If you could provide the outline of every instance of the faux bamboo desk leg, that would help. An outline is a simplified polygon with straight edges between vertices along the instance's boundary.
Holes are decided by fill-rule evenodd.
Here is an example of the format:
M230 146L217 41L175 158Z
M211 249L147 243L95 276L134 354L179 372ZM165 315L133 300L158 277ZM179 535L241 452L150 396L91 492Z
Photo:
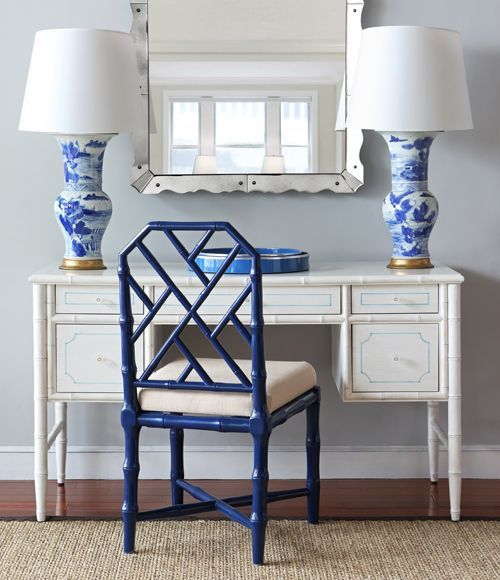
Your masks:
M56 425L61 425L61 428L55 440L56 457L57 471L57 481L59 485L63 485L65 482L66 458L67 448L67 402L55 402L55 417Z
M427 402L428 410L428 448L430 479L431 483L438 483L439 459L439 438L435 428L435 426L438 422L439 418L439 403L435 401Z
M460 304L460 284L450 284L448 297L449 303L449 328L448 332L449 350L449 388L448 411L448 440L449 482L451 517L452 521L459 521L460 517L461 483L462 474L461 469L461 441L462 437L461 426L461 367Z
M34 471L36 506L36 516L38 521L45 521L46 515L46 499L48 470L47 451L48 453L47 430L47 326L46 301L46 286L35 284L33 288L33 314L34 348L34 445L35 459Z

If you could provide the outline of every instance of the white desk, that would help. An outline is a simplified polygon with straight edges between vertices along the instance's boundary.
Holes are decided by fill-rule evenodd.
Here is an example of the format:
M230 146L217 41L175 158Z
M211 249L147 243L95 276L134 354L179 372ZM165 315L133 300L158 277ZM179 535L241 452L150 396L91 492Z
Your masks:
M403 271L388 270L383 263L355 262L313 265L309 273L264 276L264 307L266 324L324 324L332 326L332 364L334 378L344 401L422 401L428 404L428 443L431 481L437 481L439 444L448 445L451 519L460 519L461 464L460 287L464 277L445 266L427 270ZM96 272L63 272L54 266L33 275L34 321L35 482L38 521L44 521L46 515L47 451L55 442L58 483L65 479L67 402L78 401L109 402L122 400L118 285L116 270L113 264L108 270ZM207 323L217 322L232 301L237 290L246 283L246 276L224 276L211 299L200 310ZM181 265L173 264L166 269L186 296L199 293L199 280ZM134 277L153 301L164 287L152 270L142 267L133 270ZM170 298L155 320L156 324L171 325L181 321L183 308ZM156 349L154 328L150 326L136 352L138 366L149 360ZM444 434L437 421L439 401L448 402L448 436ZM51 433L47 429L47 403L55 401L56 421ZM143 316L142 304L138 300L134 307L136 322ZM250 306L245 304L240 312L243 322Z

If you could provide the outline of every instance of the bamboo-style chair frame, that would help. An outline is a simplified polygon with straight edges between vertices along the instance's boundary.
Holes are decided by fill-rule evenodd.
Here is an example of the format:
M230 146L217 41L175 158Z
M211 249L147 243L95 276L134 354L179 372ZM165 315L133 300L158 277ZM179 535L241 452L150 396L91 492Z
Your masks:
M270 414L267 405L263 331L264 327L261 262L259 254L228 222L150 222L119 254L120 314L124 399L121 421L125 436L124 497L122 512L124 527L124 552L134 552L136 521L177 517L216 510L251 529L253 563L263 564L268 503L302 496L308 497L308 522L317 524L319 516L319 453L320 449L319 424L320 389L316 386ZM183 444L183 429L249 433L253 436L254 466L252 476L252 494L221 499L184 480ZM268 445L272 429L303 410L307 410L307 479L305 488L268 492ZM252 395L251 417L200 415L143 411L138 401L137 388L146 388L247 393ZM142 427L170 428L172 506L144 512L138 512L139 434ZM213 330L209 328L198 311L236 257L241 252L250 257L252 265L248 283ZM187 312L138 378L135 360L134 345L172 294ZM201 282L203 287L193 304L189 301L145 244L145 239L153 232L162 232ZM214 381L182 339L181 334L189 323L195 323L237 379L232 383L222 383ZM235 244L216 273L209 278L199 267L195 261L215 232L225 232ZM129 256L135 249L141 253L167 287L155 302L148 297L134 278L130 269ZM217 338L229 323L233 325L251 349L252 370L250 380ZM177 380L154 380L149 377L158 369L166 353L175 345L188 362ZM132 290L143 303L148 312L134 330L131 300ZM175 233L188 231L204 233L190 253ZM250 332L237 316L238 310L250 296L251 302ZM197 503L183 504L183 491L198 499ZM252 505L250 518L236 508ZM202 381L188 380L192 371L196 372Z

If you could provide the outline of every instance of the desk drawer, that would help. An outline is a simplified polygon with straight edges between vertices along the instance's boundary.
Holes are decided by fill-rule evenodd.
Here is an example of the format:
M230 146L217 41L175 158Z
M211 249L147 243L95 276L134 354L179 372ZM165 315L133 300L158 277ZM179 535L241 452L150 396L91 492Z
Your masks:
M424 286L418 285L409 286L405 285L375 285L371 286L352 286L352 312L355 314L367 313L371 314L382 313L437 313L439 309L438 300L438 286L434 285L428 285Z
M63 393L113 393L122 392L121 357L120 332L119 325L70 325L60 324L56 326L57 354L56 370L57 374L57 391ZM139 370L143 368L143 345L142 337L136 342L136 363Z
M118 287L112 286L91 286L87 287L83 286L78 287L59 285L56 288L56 313L62 313L119 314L119 294ZM131 291L132 310L134 314L143 314L143 304Z
M340 314L340 287L336 286L330 287L324 287L296 288L264 288L263 296L264 314ZM214 290L199 310L200 314L224 314L240 293L242 289L229 287ZM160 312L164 314L183 314L185 310L174 297L170 296ZM201 290L193 288L181 288L190 303L194 303ZM242 314L250 314L250 296L238 311ZM157 286L155 290L155 301L159 298L164 289Z
M438 324L353 324L352 329L353 384L353 393L372 392L435 392L439 390Z

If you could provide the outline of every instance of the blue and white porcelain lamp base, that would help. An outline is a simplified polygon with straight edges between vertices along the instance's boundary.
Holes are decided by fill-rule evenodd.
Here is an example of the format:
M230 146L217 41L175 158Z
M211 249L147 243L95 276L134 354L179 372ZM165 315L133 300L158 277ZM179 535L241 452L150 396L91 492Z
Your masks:
M57 198L54 205L55 215L65 240L65 252L61 269L66 270L98 270L105 269L101 252L102 239L112 215L112 204L110 199L102 190L102 173L105 150L109 140L115 135L109 134L98 134L94 135L56 135L64 160L65 189Z
M432 268L429 251L429 239L438 216L438 201L428 189L428 161L431 145L439 132L413 132L381 132L389 147L392 171L392 192L385 198L383 206L383 215L392 237L393 245L392 256L388 267L405 269Z

